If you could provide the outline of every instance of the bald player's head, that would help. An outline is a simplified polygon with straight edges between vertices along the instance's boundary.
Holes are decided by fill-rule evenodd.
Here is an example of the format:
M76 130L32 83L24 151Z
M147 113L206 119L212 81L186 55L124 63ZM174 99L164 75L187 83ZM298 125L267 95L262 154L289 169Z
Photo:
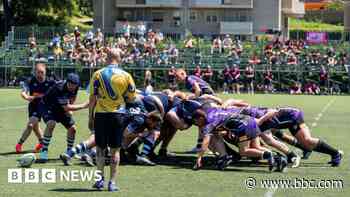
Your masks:
M46 76L46 65L43 63L37 63L35 66L35 76L37 79L37 80L41 82L45 80Z
M118 49L112 48L114 49L109 50L107 55L108 61L111 64L119 64L121 61L121 55L120 51L116 50Z

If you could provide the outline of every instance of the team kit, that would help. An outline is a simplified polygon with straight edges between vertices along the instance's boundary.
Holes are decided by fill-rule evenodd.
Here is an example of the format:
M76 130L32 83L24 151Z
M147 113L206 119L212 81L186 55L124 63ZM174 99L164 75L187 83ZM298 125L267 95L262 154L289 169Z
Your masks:
M122 162L153 166L162 161L177 156L167 148L178 131L185 130L193 127L198 128L198 136L190 153L197 154L193 164L193 170L212 168L219 170L224 170L231 164L247 159L267 167L269 172L283 172L288 168L297 168L300 164L302 159L308 159L310 155L315 152L330 156L329 166L338 167L341 163L344 152L313 135L305 122L303 110L292 107L275 107L253 106L243 100L231 99L223 100L217 96L209 84L197 76L189 75L182 69L176 70L176 82L185 84L186 92L176 91L167 89L159 92L144 92L137 89L131 75L118 66L120 61L119 52L111 50L108 55L109 65L95 72L91 78L88 90L89 98L86 102L79 104L75 103L78 93L80 82L79 75L72 73L68 74L66 80L52 81L46 78L46 65L40 62L35 65L34 75L24 83L21 95L28 103L28 122L21 135L15 147L17 153L21 153L24 144L33 130L38 142L33 150L39 154L36 162L44 163L48 161L49 146L57 123L61 123L67 129L67 147L59 157L66 166L72 165L72 159L79 159L91 166L96 166L102 177L94 183L93 187L98 190L103 190L107 181L105 174L105 166L110 166L110 172L107 186L108 191L118 191L117 180L119 163ZM88 127L91 133L88 138L79 143L75 143L77 128L72 112L88 108L89 114ZM211 157L216 162L206 163L204 157ZM301 150L302 155L291 149L290 145ZM42 119L45 124L43 131L39 126Z

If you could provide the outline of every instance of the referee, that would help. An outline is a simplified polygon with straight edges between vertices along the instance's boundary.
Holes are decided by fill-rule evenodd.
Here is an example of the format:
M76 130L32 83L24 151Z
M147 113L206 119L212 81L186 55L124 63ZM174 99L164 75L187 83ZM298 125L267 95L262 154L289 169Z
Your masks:
M133 103L136 97L136 88L133 79L130 74L118 67L121 60L119 52L112 49L108 54L108 59L109 65L95 72L90 82L90 94L89 117L89 126L90 130L95 130L95 135L97 156L96 157L97 168L101 174L101 178L92 186L99 190L103 190L104 184L105 150L109 147L111 154L110 171L110 179L108 185L108 191L118 191L119 189L116 185L116 179L120 158L119 152L123 136L123 132L127 125L128 116L124 109L126 104Z

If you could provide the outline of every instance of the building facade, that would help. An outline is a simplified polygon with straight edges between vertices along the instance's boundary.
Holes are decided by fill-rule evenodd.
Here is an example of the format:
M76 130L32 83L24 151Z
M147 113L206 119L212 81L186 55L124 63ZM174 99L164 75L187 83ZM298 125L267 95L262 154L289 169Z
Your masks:
M220 35L224 34L241 35L255 35L260 34L269 29L276 31L281 31L283 35L288 36L288 17L302 17L305 13L303 1L299 0L94 0L94 27L103 29L108 32L120 32L123 24L127 21L131 26L136 25L138 21L144 21L148 29L159 30L165 33L179 34L182 35L189 31L195 35Z

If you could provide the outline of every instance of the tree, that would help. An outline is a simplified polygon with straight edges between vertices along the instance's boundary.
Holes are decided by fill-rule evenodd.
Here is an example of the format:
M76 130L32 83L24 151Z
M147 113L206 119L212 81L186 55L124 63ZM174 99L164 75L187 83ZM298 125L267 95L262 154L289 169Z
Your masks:
M59 25L67 23L69 19L77 9L75 1L67 0L24 0L26 1L20 0L11 0L10 6L12 11L14 25Z

